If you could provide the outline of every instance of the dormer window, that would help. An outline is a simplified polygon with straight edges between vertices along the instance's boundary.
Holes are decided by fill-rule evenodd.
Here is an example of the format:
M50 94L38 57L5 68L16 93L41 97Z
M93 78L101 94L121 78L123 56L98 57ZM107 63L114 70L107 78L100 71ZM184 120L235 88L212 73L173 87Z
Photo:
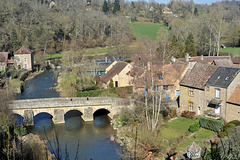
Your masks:
M226 81L229 80L229 77L226 77L225 79Z

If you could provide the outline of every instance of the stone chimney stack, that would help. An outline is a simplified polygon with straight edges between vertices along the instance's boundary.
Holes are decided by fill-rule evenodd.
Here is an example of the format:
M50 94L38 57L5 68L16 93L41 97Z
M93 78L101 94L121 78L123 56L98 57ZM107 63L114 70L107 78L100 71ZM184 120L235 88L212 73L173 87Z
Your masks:
M204 58L202 54L201 56L201 60L205 59Z
M189 53L186 53L185 59L186 57L186 62L190 61L189 60Z
M106 56L105 58L105 62L108 62L108 58Z
M171 63L174 64L176 61L176 57L175 59L172 55L171 59Z

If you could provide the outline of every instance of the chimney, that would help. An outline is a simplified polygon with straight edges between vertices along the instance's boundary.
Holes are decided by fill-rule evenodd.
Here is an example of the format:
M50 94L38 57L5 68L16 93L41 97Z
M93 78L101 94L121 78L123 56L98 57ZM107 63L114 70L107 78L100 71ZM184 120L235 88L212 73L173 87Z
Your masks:
M201 60L203 60L203 55L201 55Z
M108 58L106 56L105 58L105 62L108 62Z
M176 60L172 55L171 59L171 63L174 64Z
M186 62L190 61L189 60L189 53L186 53L185 59L186 57Z

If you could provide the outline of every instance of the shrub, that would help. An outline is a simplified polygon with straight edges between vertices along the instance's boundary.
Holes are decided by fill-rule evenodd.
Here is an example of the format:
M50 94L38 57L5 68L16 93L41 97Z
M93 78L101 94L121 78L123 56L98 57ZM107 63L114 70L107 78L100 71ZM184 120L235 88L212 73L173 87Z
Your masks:
M177 117L177 113L176 108L170 108L169 111L169 113L168 113L171 119L172 118Z
M111 79L109 83L109 88L113 88L114 86L113 80Z
M187 111L183 111L182 116L187 118L192 119L194 118L196 113L195 112Z
M216 132L217 130L218 132L222 131L223 126L224 122L221 120L217 120L210 118L204 117L200 117L200 121L198 122L200 122L200 126L203 128L211 130Z
M220 132L219 136L222 138L224 138L226 136L226 132Z
M168 111L165 109L163 109L159 112L164 116L162 117L167 117L168 115Z
M224 132L228 133L228 129L229 131L230 129L235 127L235 124L232 123L228 123L224 125L223 128Z
M238 120L235 120L231 121L228 123L235 124L235 126L240 126L240 121Z
M196 119L192 125L191 124L188 130L193 133L199 130L200 126L199 119L197 119L197 121Z

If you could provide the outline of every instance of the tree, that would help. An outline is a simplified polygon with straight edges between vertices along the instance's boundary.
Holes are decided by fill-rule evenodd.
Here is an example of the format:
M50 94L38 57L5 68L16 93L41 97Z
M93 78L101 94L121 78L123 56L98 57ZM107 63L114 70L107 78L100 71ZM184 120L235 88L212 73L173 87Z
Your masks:
M10 39L11 49L12 52L16 52L20 47L21 44L20 43L18 39L17 33L15 28L12 28Z
M114 3L113 14L116 14L119 10L120 12L120 0L115 0Z
M104 0L103 7L102 5L102 10L104 13L108 13L109 12L109 8L108 4L106 0Z
M194 39L192 33L190 33L187 38L185 44L186 50L185 50L187 54L188 52L190 56L196 56L197 55Z

